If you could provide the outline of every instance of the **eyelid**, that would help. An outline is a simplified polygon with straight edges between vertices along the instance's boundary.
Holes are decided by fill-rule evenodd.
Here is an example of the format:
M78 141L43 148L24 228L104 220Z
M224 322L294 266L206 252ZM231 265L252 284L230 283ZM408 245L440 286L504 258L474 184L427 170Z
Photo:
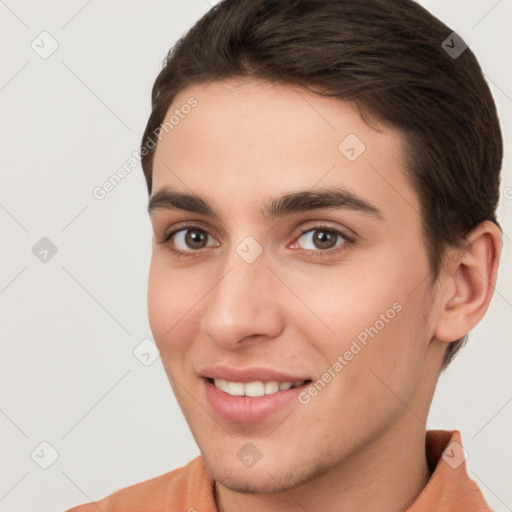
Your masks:
M321 221L317 221L317 224L307 227L302 227L299 235L293 239L292 245L296 245L301 237L308 233L316 231L327 231L335 233L336 237L341 236L343 242L327 249L308 249L294 248L293 250L298 251L303 255L308 256L328 258L329 257L333 257L338 255L350 248L356 244L356 237L346 233L347 230L342 228L330 226Z
M350 229L345 226L337 224L333 225L326 221L322 220L313 220L308 222L300 227L300 233L301 235L312 230L318 230L322 229L336 231L343 235L347 240L355 241L358 236L356 232Z
M211 233L211 227L204 226L201 221L182 221L174 224L165 230L161 238L164 242L170 238L173 235L182 230L188 229L191 230L196 229L204 231L210 236L217 238L219 238Z

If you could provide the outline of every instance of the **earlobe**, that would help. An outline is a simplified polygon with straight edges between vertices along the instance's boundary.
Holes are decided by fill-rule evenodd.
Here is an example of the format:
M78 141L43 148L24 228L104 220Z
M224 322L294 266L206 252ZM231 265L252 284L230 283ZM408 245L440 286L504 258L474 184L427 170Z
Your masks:
M467 236L464 249L451 254L442 272L443 287L445 291L434 335L438 339L445 342L451 342L460 339L478 324L487 310L493 295L497 277L498 268L502 245L501 231L497 225L490 221L485 221L480 224Z

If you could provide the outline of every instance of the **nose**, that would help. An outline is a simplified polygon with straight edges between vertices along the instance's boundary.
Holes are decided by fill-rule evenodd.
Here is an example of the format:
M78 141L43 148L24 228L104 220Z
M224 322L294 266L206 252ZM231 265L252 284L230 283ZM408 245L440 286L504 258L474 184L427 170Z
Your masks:
M205 298L207 302L204 313L201 318L200 329L218 345L228 349L235 349L245 344L270 337L278 336L284 325L284 309L278 291L279 281L268 267L266 260L262 255L255 261L248 263L234 253L224 267L224 270Z

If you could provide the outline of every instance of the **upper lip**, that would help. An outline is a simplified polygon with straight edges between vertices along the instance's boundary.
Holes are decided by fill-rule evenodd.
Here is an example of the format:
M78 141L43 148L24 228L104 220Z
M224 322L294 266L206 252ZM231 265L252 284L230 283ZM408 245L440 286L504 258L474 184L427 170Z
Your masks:
M310 380L309 377L288 374L272 369L260 367L253 367L239 368L223 366L211 366L203 369L201 373L203 377L215 379L221 379L233 382L241 382L246 383L256 381L267 381L290 382L294 382L304 380Z

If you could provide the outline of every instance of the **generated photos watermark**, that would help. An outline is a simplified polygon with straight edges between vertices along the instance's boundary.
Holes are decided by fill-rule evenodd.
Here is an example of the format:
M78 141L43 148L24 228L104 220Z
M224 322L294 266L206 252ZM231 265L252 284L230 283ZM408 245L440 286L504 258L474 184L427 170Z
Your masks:
M102 201L111 192L140 164L141 159L157 146L157 141L160 141L164 133L168 134L172 130L198 105L198 101L193 97L189 97L187 102L176 108L167 121L156 128L152 133L154 137L148 136L145 142L138 151L133 151L129 158L101 185L94 187L92 194L95 199Z
M396 316L403 308L402 303L396 302L391 307L379 315L379 319L375 321L373 325L365 328L353 339L350 346L342 355L338 355L336 361L324 372L320 378L313 382L303 391L298 396L298 401L304 405L310 403L311 399L318 395L327 385L337 375L368 345L369 339L375 338Z

